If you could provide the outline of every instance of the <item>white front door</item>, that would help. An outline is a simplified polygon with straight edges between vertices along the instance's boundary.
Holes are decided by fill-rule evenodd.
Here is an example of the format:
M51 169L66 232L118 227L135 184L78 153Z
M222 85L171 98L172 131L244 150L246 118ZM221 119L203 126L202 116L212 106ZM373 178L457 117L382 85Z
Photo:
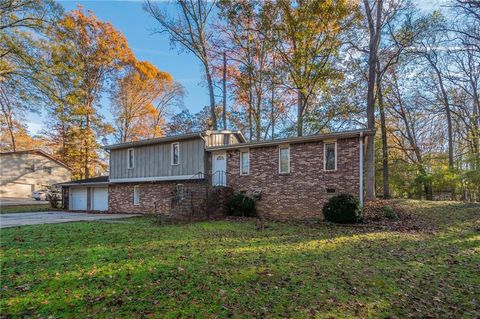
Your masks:
M109 210L108 209L108 187L96 187L92 188L92 210L105 211Z
M71 188L70 200L70 204L71 210L87 210L87 189L85 188Z
M227 177L226 172L226 155L225 151L220 153L213 153L212 156L212 185L215 186L226 186L227 181L226 178Z

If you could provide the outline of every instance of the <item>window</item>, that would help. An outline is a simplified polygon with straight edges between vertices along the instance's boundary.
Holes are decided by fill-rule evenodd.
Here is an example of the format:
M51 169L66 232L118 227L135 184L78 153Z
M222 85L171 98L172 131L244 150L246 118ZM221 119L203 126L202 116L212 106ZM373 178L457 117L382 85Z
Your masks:
M249 175L249 151L241 151L240 154L240 175Z
M140 189L138 185L136 185L135 187L134 185L133 192L133 204L135 205L139 205L140 203Z
M171 146L171 164L174 165L178 165L179 163L179 143L172 143Z
M26 168L25 166L25 170L31 172L35 172L36 169L35 164L29 164Z
M52 173L52 168L50 167L44 166L43 169L44 173L51 175Z
M178 201L180 201L184 199L184 185L182 184L177 184L176 187L176 192L175 196Z
M279 173L281 174L285 174L290 173L290 151L289 146L283 146L279 147Z
M128 169L133 169L134 167L134 149L128 149Z
M336 156L337 150L337 146L336 142L332 142L328 143L324 143L324 170L329 171L336 170L337 168L337 161Z

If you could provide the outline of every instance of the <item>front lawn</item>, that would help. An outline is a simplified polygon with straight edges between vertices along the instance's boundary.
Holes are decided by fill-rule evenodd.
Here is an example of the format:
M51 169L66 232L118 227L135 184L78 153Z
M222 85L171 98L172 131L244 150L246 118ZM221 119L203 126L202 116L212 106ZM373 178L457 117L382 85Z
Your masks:
M432 221L435 231L391 231L385 228L286 225L279 223L268 223L265 231L256 231L254 222L224 221L195 223L189 225L155 226L151 218L136 218L114 222L88 222L20 227L1 230L2 299L1 304L2 315L8 317L78 317L107 318L180 317L212 318L238 317L397 318L477 318L480 310L479 290L480 284L480 206L471 204L409 201L404 204L412 208L421 219Z

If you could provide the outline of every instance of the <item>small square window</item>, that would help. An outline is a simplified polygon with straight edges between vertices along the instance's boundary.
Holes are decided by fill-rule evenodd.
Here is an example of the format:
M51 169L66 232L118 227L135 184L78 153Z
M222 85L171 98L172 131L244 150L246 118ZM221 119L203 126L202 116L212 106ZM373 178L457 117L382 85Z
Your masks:
M44 173L51 175L52 173L52 168L50 167L44 166L43 169Z
M290 173L290 150L289 146L282 146L284 147L279 147L279 173L281 174L285 174Z
M240 154L240 174L243 175L249 175L249 151L241 151Z
M337 154L336 156L337 150L337 145L336 141L331 143L325 143L324 146L324 170L328 171L332 171L337 169Z
M172 143L171 146L171 164L174 165L178 165L179 163L179 143Z

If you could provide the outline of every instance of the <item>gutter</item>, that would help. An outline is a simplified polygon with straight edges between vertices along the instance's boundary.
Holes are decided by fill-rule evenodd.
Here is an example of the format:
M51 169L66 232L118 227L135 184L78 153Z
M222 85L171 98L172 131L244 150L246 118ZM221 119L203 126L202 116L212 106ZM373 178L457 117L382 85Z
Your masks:
M249 143L242 143L209 147L206 148L207 151L225 150L247 148L260 147L273 146L283 144L289 144L302 143L325 140L332 139L353 138L357 137L359 133L363 135L361 136L374 135L376 130L363 129L359 130L356 130L315 135L296 137L265 141Z

